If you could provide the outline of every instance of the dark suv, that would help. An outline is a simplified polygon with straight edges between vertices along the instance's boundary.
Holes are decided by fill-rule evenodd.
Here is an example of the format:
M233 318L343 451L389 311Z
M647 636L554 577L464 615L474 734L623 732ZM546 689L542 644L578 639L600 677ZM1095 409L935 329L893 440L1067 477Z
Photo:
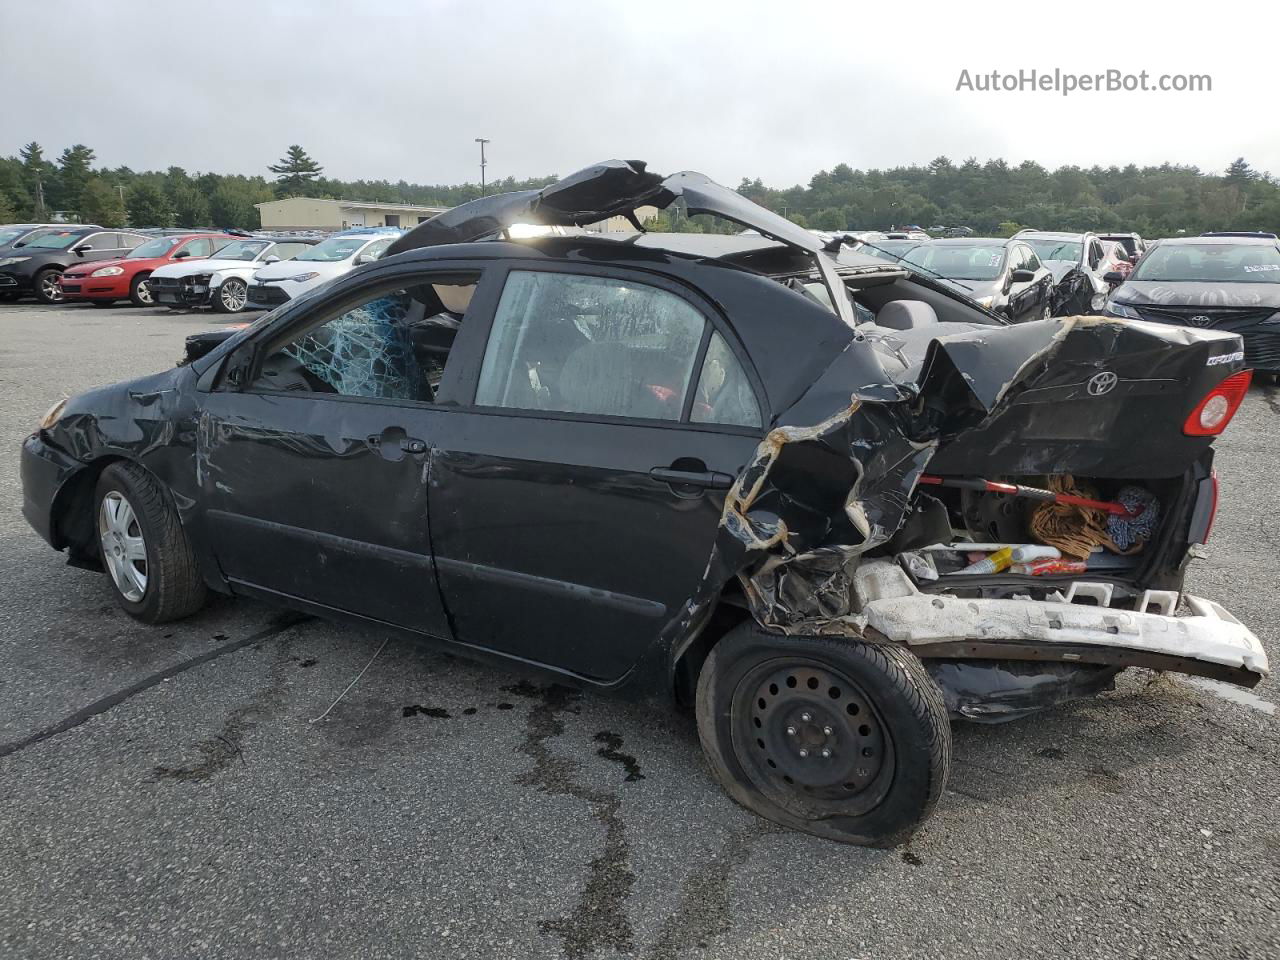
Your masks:
M63 298L60 282L61 275L68 267L83 263L121 258L150 237L131 231L79 225L44 231L26 239L22 246L5 251L0 257L0 295L12 300L25 295L33 295L41 302L48 304L61 302Z
M1053 273L1045 267L1029 244L1015 239L985 238L938 239L912 249L900 260L904 266L917 267L934 276L944 279L986 308L1013 322L1047 318L1052 315Z

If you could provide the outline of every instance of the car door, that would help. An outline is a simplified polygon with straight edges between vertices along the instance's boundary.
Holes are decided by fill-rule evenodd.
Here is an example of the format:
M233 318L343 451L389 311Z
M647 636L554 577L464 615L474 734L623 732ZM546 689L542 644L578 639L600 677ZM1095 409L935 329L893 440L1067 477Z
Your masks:
M200 237L188 241L172 254L171 259L180 261L187 260L208 258L212 253L216 245L214 238Z
M474 387L470 402L443 421L431 467L430 510L438 579L458 641L603 682L622 678L660 634L677 620L705 573L729 485L757 447L766 417L753 373L722 317L691 291L658 277L617 268L519 266L505 273L487 332L478 323L462 333L486 339L468 353L475 357Z
M122 258L133 246L126 247L122 241L120 233L110 232L101 232L87 236L73 247L77 261L86 262Z
M300 303L230 355L220 385L205 396L198 424L198 464L205 528L219 567L237 592L284 597L445 638L449 635L430 552L427 493L432 439L438 432L440 390L454 334L466 304L443 307L438 290L474 290L480 271L410 272L392 270L350 279Z
M1024 268L1030 270L1036 275L1030 287L1027 319L1038 319L1046 315L1045 311L1052 308L1053 275L1040 260L1032 246L1024 246L1025 255Z

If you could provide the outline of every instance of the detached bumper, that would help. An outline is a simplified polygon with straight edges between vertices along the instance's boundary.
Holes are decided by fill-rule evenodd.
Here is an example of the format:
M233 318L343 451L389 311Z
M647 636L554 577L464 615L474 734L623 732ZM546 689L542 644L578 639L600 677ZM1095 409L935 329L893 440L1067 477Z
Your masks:
M907 645L920 657L1045 660L1147 667L1209 677L1252 688L1269 672L1268 659L1257 637L1218 603L1184 594L1189 616L1175 616L1176 594L1148 590L1134 611L1108 607L1110 589L1107 585L1078 582L1062 602L1021 599L970 599L918 592L904 573L900 579L883 570L870 572L869 586L880 595L865 604L859 617L889 640ZM1069 602L1074 594L1099 605ZM866 564L895 568L893 564Z
M44 540L57 549L62 549L66 544L59 542L53 519L53 507L56 497L66 481L81 465L78 461L45 443L38 433L27 437L22 446L20 472L23 497L22 512L27 521Z

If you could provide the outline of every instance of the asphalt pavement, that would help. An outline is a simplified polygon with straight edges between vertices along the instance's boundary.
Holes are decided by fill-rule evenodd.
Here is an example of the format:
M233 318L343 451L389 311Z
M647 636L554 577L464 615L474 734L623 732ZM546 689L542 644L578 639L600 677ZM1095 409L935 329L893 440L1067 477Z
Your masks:
M190 620L153 629L133 622L116 607L104 576L71 568L28 528L19 511L18 444L59 397L173 364L186 335L232 321L212 314L16 304L0 306L0 943L2 958L645 958L1244 958L1280 957L1280 851L1277 681L1269 678L1248 697L1228 699L1217 686L1126 670L1114 691L1001 727L956 726L953 777L934 817L906 848L884 851L842 846L778 829L734 805L711 780L689 716L563 689L385 637L243 601L219 600ZM1223 603L1262 638L1274 663L1280 661L1276 588L1280 581L1280 387L1255 387L1218 446L1223 499L1207 557L1194 564L1187 588ZM319 718L365 666L366 674L324 719Z

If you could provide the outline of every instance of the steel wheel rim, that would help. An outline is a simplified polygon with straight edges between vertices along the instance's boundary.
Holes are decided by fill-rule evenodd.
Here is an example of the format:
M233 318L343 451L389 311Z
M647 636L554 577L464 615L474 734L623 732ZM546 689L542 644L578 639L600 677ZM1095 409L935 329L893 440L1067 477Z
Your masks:
M226 280L222 286L220 293L223 305L231 312L237 312L243 309L247 301L247 288L237 280Z
M819 661L802 658L768 660L746 674L734 690L732 712L733 737L747 777L768 799L802 816L859 815L877 807L891 787L896 766L896 753L890 732L872 698L843 672Z
M110 491L104 496L99 508L98 527L102 558L119 592L130 602L140 602L145 594L148 581L148 566L145 539L137 515L129 501L117 491Z
M148 280L141 280L136 287L137 298L145 304L149 305L153 302Z
M41 282L41 289L45 296L52 302L59 302L64 298L60 286L60 275L56 274L49 274Z

